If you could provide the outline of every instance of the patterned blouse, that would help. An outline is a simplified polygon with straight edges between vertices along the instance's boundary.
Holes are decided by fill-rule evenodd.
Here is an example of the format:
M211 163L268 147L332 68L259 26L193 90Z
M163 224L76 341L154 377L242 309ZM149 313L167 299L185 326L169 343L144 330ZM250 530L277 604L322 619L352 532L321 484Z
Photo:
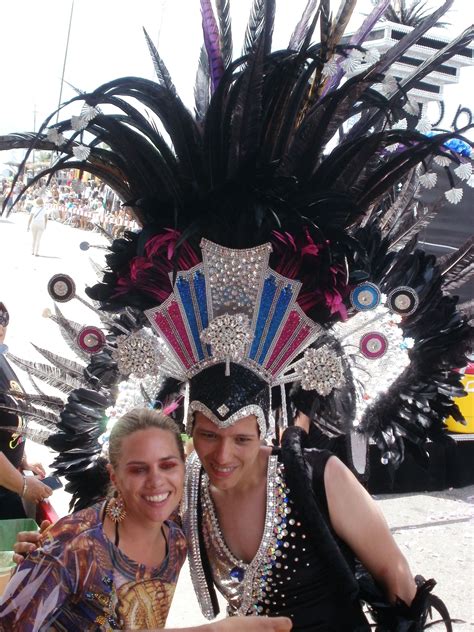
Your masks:
M122 553L104 534L101 517L103 504L97 504L60 520L48 530L41 547L18 566L0 601L0 629L12 632L36 632L107 631L117 629L143 629L164 627L179 574L186 557L186 542L182 531L173 521L165 521L168 528L168 554L160 567L153 568L135 562Z

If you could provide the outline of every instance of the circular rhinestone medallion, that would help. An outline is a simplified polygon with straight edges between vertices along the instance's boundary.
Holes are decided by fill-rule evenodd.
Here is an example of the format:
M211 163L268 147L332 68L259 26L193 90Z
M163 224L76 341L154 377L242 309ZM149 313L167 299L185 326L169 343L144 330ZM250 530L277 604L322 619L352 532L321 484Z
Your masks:
M352 291L350 296L350 300L353 307L359 311L371 310L375 308L379 305L381 298L380 290L378 288L375 284L368 282L364 282L355 287Z
M86 352L92 354L100 352L103 348L106 342L106 340L102 330L94 326L85 326L80 331L77 337L77 342L81 349Z
M388 340L384 335L378 332L370 332L361 337L360 343L360 352L368 359L378 359L384 355L388 347Z
M388 304L391 310L402 316L406 316L415 312L419 304L419 299L417 293L412 288L405 286L400 286L391 291L388 296Z
M74 298L76 289L75 284L72 278L65 274L56 274L49 280L47 288L50 296L57 302L67 302L73 298Z

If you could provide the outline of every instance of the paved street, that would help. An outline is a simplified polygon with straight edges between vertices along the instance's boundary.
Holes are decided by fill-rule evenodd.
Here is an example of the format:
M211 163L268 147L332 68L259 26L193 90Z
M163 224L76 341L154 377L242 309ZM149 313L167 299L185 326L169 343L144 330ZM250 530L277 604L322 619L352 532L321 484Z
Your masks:
M43 310L54 306L46 291L46 283L54 273L63 272L71 275L75 280L78 294L82 294L85 285L95 283L95 274L88 261L89 256L102 265L104 250L92 249L85 253L78 248L83 240L99 245L107 242L101 235L76 229L50 221L41 245L39 258L31 255L31 235L26 232L27 216L23 213L15 213L7 219L0 217L0 299L8 306L11 316L7 342L11 352L24 358L40 360L40 355L31 347L30 342L64 355L71 355L55 326L50 320L42 317ZM452 616L466 622L453 625L456 631L474 630L474 572L472 523L474 494L474 486L466 488L421 494L409 494L378 497L378 501L397 540L410 562L413 572L436 578L438 585L436 592L448 605ZM191 625L204 621L199 612L186 567L178 586L168 625ZM96 316L76 300L61 307L67 316L81 323L97 324ZM67 513L67 496L63 491L54 492L53 504L60 515ZM51 463L52 455L43 448L31 445L29 451L46 463ZM24 386L28 388L28 380L21 375Z

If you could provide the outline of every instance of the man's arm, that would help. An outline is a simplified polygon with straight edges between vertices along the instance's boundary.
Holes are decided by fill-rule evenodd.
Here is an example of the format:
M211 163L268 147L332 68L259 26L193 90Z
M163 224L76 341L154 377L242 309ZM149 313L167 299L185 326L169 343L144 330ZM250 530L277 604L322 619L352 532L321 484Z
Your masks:
M381 512L375 502L350 471L337 457L330 457L325 468L324 480L331 523L335 531L349 546L357 557L378 583L384 586L389 602L394 603L397 597L404 601L407 605L411 604L416 592L416 585L407 561L397 545Z

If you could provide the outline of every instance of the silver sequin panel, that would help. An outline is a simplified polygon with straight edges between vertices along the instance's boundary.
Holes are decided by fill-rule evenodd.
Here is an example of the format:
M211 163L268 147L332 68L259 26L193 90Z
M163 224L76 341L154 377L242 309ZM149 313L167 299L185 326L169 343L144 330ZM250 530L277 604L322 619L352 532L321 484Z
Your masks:
M205 474L202 483L203 531L206 550L213 573L214 583L229 604L229 614L245 615L250 614L260 614L263 608L260 604L265 601L268 585L272 580L273 570L283 552L279 550L283 536L287 514L292 511L288 505L288 491L284 483L282 474L283 466L279 464L276 456L270 456L268 464L266 504L266 514L262 539L256 555L250 563L245 563L235 557L226 545L220 529L214 505L209 490L209 480ZM240 569L241 577L232 576L234 569Z

